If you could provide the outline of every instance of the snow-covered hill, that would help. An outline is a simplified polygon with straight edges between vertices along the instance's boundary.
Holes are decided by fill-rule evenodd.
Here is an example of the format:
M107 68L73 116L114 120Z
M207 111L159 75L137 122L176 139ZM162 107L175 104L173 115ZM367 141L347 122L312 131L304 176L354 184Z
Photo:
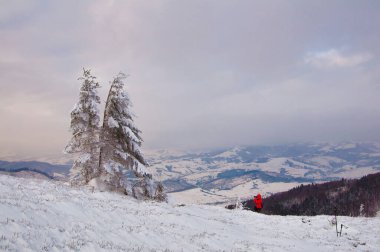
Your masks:
M155 177L163 181L168 191L179 200L190 203L230 203L239 197L248 198L260 191L264 196L278 192L288 190L302 183L315 183L336 180L343 178L359 178L365 175L380 172L380 145L376 143L347 143L335 144L321 143L313 144L291 144L275 146L254 146L238 147L216 151L196 153L186 153L163 151L150 154L151 169Z
M316 183L347 178L359 178L365 175L380 172L380 143L355 143L351 142L338 144L321 143L301 144L287 144L275 146L253 146L237 147L196 153L192 152L187 153L170 150L152 151L146 152L154 178L163 181L167 192L174 198L184 203L221 204L232 204L237 198L248 199L259 192L265 196L278 192L288 190L301 184ZM64 164L52 164L40 162L0 162L0 170L17 169L25 167L41 170L58 179L64 179L71 165L68 164L69 160L56 157L51 161L58 160L64 161Z
M200 205L178 206L174 203L138 202L125 196L101 192L93 192L88 188L73 189L60 182L17 178L0 175L0 251L7 251L368 251L378 251L380 242L380 218L360 218L338 217L338 221L346 226L343 230L342 237L336 237L335 226L330 224L331 216L303 217L293 217L267 216L248 211L238 210L228 210L221 207Z

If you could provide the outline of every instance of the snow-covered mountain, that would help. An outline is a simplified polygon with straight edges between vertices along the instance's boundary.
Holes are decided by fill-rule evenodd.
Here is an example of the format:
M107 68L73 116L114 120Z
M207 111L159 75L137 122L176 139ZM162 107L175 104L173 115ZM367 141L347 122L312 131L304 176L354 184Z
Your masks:
M338 144L319 143L305 144L289 144L274 146L249 146L229 148L202 152L185 152L169 150L151 151L146 153L151 166L150 170L156 179L163 181L167 191L175 198L183 203L222 204L229 204L235 202L237 198L246 199L259 192L265 196L278 192L288 190L300 184L324 182L344 178L359 178L365 175L380 171L380 143L357 143L351 142ZM68 164L69 160L56 157L51 161L60 160L60 164L50 165L46 163L34 162L0 162L0 169L14 169L22 167L31 167L45 171L56 177L66 176L71 165Z
M163 181L168 191L179 200L189 203L222 203L234 201L237 197L247 198L259 192L266 195L281 191L287 190L302 183L315 183L334 180L342 178L357 178L380 171L380 143L349 143L337 144L314 144L293 144L274 146L255 146L237 147L215 151L196 153L184 153L165 151L153 153L150 157L151 169L155 177Z
M7 251L378 251L380 242L380 218L366 218L338 217L338 225L343 224L342 236L337 238L335 226L331 224L332 216L301 217L291 216L270 216L242 210L229 210L216 206L194 205L180 206L174 203L139 202L126 196L110 193L92 191L88 188L71 188L60 182L18 178L0 175L0 251Z

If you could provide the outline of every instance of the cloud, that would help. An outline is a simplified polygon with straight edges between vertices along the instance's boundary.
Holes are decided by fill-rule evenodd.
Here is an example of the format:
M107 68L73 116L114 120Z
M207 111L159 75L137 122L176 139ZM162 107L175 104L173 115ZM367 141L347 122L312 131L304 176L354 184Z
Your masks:
M308 53L305 59L306 63L319 68L354 67L360 65L369 61L372 57L372 55L368 53L364 53L346 54L336 49L330 49L330 50L319 52Z
M6 1L2 0L3 1L0 1L1 6L0 11L0 26L5 25L9 23L15 23L15 21L19 22L28 18L28 17L35 9L35 8L38 4L38 0L23 1L21 0Z
M378 12L380 2L357 3L337 0L327 5L319 2L293 1L266 2L249 0L233 1L196 0L188 1L158 0L148 4L141 1L117 1L92 0L42 1L9 1L0 9L0 119L0 150L10 152L39 153L43 156L50 152L60 152L68 140L69 112L78 98L79 78L82 67L89 67L102 85L101 98L105 100L109 82L120 69L131 75L127 80L127 89L133 102L137 125L143 132L144 148L200 148L247 144L334 138L345 140L346 135L361 139L379 139L379 135L368 129L380 125L379 112L380 102L378 98L380 78L380 16ZM310 51L310 48L333 48L322 52ZM332 69L349 69L346 71L319 71L323 68ZM350 126L350 117L357 123L355 127ZM340 134L343 125L349 134ZM340 48L351 48L349 52Z

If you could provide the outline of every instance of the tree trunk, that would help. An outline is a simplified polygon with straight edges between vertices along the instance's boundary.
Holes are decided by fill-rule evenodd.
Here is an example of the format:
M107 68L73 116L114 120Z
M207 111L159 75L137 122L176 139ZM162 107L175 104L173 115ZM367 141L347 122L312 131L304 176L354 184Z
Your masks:
M104 131L106 123L107 123L105 119L106 119L106 115L107 107L109 103L112 86L111 84L107 98L107 100L105 106L103 118L103 124L101 128L100 127L99 138L100 145L99 158L99 163L98 165L99 175L103 172L102 169L102 158L104 150L104 145L103 147L104 141Z

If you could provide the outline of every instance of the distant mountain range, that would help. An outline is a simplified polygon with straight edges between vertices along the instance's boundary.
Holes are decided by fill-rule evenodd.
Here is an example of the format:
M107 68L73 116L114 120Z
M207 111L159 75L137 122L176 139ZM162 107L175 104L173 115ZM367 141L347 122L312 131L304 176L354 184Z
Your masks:
M227 202L240 197L244 198L249 197L258 192L268 195L281 191L287 190L303 183L317 183L345 178L357 178L380 171L380 143L354 143L350 142L338 144L319 143L305 144L292 144L273 146L247 146L200 153L172 153L168 151L158 152L151 156L150 160L155 177L161 179L169 192L177 199L187 202L210 203Z
M0 161L0 172L5 173L17 175L21 172L23 174L19 176L25 177L37 174L41 175L46 178L52 179L56 179L58 180L66 178L68 176L71 165L51 164L46 162L30 161L22 161L16 162Z
M273 146L245 146L194 153L187 153L175 151L164 150L147 153L148 160L151 165L150 169L154 177L164 183L166 190L176 200L185 203L208 203L213 204L230 202L239 198L248 198L259 192L266 196L281 191L285 191L301 184L314 183L337 180L344 178L357 178L380 171L380 143L364 143L351 142L338 144L322 143L312 143L288 144ZM0 171L16 171L21 168L40 171L54 178L62 178L67 177L71 164L65 164L56 165L43 162L12 162L0 161Z

